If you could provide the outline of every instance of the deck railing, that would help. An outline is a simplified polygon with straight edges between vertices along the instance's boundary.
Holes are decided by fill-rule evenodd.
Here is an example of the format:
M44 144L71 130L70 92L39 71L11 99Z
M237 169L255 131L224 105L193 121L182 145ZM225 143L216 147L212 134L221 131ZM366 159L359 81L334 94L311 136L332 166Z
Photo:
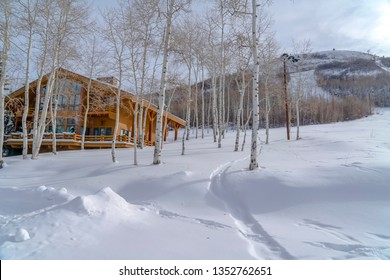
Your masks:
M85 135L85 142L111 142L113 139L113 135L96 135L98 136L90 135ZM78 134L74 133L56 133L56 140L67 140L77 142L81 142L82 136ZM9 135L5 135L4 138L5 141L11 140L12 141L23 140L23 133L12 133ZM123 143L134 143L134 138L130 136L124 135L116 135L116 141ZM53 133L45 133L43 139L48 140L53 139ZM145 145L150 146L154 145L154 142L145 140ZM27 139L32 139L34 135L29 134Z

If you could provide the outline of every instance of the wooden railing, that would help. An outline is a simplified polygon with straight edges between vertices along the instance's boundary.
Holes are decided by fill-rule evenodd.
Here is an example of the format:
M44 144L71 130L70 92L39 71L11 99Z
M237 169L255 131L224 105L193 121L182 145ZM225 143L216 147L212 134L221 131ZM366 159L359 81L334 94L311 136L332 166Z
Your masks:
M80 135L73 133L57 133L56 135L56 139L64 139L76 141L80 141L81 139ZM23 139L23 134L21 133L12 133L9 135L5 135L5 140L12 139ZM53 139L53 134L51 133L45 133L43 139ZM28 134L28 139L32 139L33 138L33 134Z
M100 135L96 136L86 135L85 137L85 141L112 141L113 139L113 135ZM125 135L117 135L116 137L116 141L123 142L128 142L132 143L134 139L132 138L134 137L129 137Z
M58 140L63 139L61 140L66 140L78 142L82 141L82 136L78 134L72 133L56 133L56 139ZM111 142L113 138L113 135L97 135L99 136L85 135L85 142ZM134 138L130 136L124 135L116 135L116 142L130 143L134 143ZM9 135L5 135L4 138L5 141L10 140L23 140L23 133L12 133ZM45 133L43 139L49 140L54 138L52 133ZM150 146L154 145L154 142L145 140L145 145ZM29 134L27 139L32 139L34 135Z

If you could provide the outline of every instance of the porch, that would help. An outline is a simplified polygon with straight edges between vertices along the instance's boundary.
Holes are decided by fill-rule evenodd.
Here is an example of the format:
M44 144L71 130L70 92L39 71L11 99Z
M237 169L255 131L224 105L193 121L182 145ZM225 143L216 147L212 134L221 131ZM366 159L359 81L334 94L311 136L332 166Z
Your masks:
M56 142L57 150L81 150L82 137L81 135L74 133L56 133ZM87 149L102 149L111 148L112 146L113 135L100 135L96 136L90 135L85 135L84 148ZM6 135L4 139L4 147L17 150L22 149L23 145L23 133L11 133L10 135ZM133 147L133 137L129 137L125 135L118 135L117 134L115 148L129 148ZM41 147L41 152L47 152L52 150L53 138L53 133L45 133L44 136ZM29 150L32 150L33 136L34 135L30 134L28 136L28 144ZM150 146L155 144L149 141L145 141L145 146Z

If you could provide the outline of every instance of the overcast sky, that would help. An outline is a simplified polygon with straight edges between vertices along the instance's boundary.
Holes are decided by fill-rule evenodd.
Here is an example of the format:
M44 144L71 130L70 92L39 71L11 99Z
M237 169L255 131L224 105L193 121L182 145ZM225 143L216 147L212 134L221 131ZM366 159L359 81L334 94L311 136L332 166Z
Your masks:
M369 49L372 54L390 56L390 0L278 0L274 0L273 4L270 8L270 12L273 16L277 40L287 52L291 50L291 39L294 38L297 40L310 39L312 45L313 51L337 49L361 51L366 53Z
M288 52L292 51L292 38L300 41L308 39L312 42L312 51L330 50L334 48L338 50L350 50L366 52L369 50L371 54L390 56L390 0L273 0L273 5L268 9L274 20L273 25L277 40L280 44L281 48L281 52ZM92 3L100 7L105 7L113 5L114 0L92 0ZM203 6L205 2L212 2L212 0L193 0L193 6Z

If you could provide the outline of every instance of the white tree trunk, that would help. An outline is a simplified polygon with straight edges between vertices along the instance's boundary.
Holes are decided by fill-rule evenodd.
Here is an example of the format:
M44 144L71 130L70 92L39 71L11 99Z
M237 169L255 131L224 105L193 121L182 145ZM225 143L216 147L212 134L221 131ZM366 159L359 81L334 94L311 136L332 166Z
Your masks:
M299 132L300 128L300 111L299 113L300 108L299 105L300 101L299 98L296 102L296 127L297 125L296 130L296 140L299 140L300 138Z
M30 57L32 42L32 28L30 25L30 31L28 41L28 43L26 61L25 83L25 91L24 96L25 100L23 116L22 117L23 139L23 159L27 159L28 157L28 133L29 133L27 129L27 120L29 108L29 89L30 85L29 83L30 61Z
M187 130L185 129L183 130L182 145L182 151L181 155L185 155L185 141Z
M41 122L43 117L43 121L46 125L46 118L48 106L44 106L49 102L50 98L49 94L45 95L44 104L41 115L41 119L39 117L41 98L41 89L42 81L44 74L44 67L46 63L47 58L49 38L49 34L48 29L50 25L48 18L45 23L44 42L43 56L40 62L40 66L39 73L36 90L36 95L33 125L33 135L32 154L31 159L37 159L41 145L42 139L40 132L41 130L39 126L39 122Z
M11 12L10 3L12 1L5 0L1 0L0 7L3 13L4 17L1 19L2 23L2 29L0 34L2 37L1 42L2 40L3 48L0 52L1 69L0 80L0 169L3 168L4 162L3 156L4 136L4 123L5 103L4 105L5 98L4 87L5 89L7 71L8 55L9 50L10 46L10 37L9 33Z
M81 150L84 150L85 146L85 140L87 124L89 109L90 111L90 95L92 80L92 66L91 68L89 78L87 86L86 101L86 108L84 113L83 126L81 142Z
M218 148L221 148L222 146L222 138L223 122L223 99L223 93L222 89L223 85L222 81L222 77L220 77L220 85L218 97Z
M57 128L56 130L57 124L57 114L58 104L59 90L59 86L60 85L56 86L55 90L52 95L50 106L52 127L52 152L55 156L57 153L57 137L56 139L57 132ZM56 80L57 85L59 83L57 79Z
M201 119L202 125L201 134L201 138L204 139L204 135L205 121L205 108L204 91L205 82L204 75L204 68L202 64L202 80L201 97Z
M194 102L194 108L195 126L195 136L196 140L198 138L199 122L198 104L198 77L199 69L199 65L197 62L197 66L195 72L195 92L194 97L195 95Z
M164 110L165 102L166 77L168 69L168 59L170 43L171 38L172 22L173 17L175 0L169 0L169 6L168 8L166 28L164 36L163 62L162 68L160 90L159 89L158 107L156 129L156 140L155 144L154 153L153 164L161 164L161 153L162 131L162 122Z
M212 98L212 107L213 125L213 132L214 140L215 144L217 142L218 120L218 114L217 101L216 84L216 80L215 71L213 71L212 78L213 95Z
M41 78L42 74L40 74L39 78L38 78L35 97L36 98L35 103L34 113L33 126L33 137L32 150L32 154L31 158L34 159L38 158L36 154L34 158L34 149L37 145L38 135L38 129L39 113L40 109L41 89Z
M96 38L95 36L93 37L92 46L90 59L89 71L88 76L88 80L86 96L86 108L84 113L83 124L83 128L81 138L81 150L84 150L85 146L85 139L87 127L88 118L88 114L90 109L90 95L92 83L92 79L94 71L96 64L96 59L95 61L96 55Z
M145 136L146 124L148 117L148 112L150 108L151 104L151 100L149 100L149 104L148 105L144 110L143 120L142 131L142 145L144 145L145 141Z
M170 95L166 111L167 116L170 111L171 102L173 98L174 94L174 91L171 96ZM169 130L168 125L168 117L167 117L164 120L163 130L164 132L164 136L166 131L168 128ZM162 146L163 148L164 141L162 141Z
M268 144L269 144L269 114L271 109L270 106L269 90L268 85L268 77L266 77L265 80L265 101L266 109L265 107L266 112L265 112L266 130L266 139L265 143Z
M257 48L258 47L257 32L257 0L252 0L252 47L251 45L253 59L254 63L253 84L252 101L253 106L252 123L252 131L251 144L250 161L249 170L253 170L258 168L257 153L257 141L259 121L259 97L258 99L259 91L258 85L259 69L259 60Z
M236 79L237 86L239 87L239 95L240 93L239 106L237 111L236 120L236 135L235 146L234 151L238 151L239 147L239 142L241 125L241 117L243 109L243 102L245 91L246 86L245 85L245 78L244 71L242 71L242 84L240 87L238 80Z
M138 147L139 143L138 144L139 138L139 132L141 128L140 127L138 124L142 122L142 117L138 108L139 108L139 96L137 93L136 97L136 101L134 110L133 123L134 136L133 139L133 149L134 153L133 158L133 163L134 165L138 165L138 153L137 155L138 149L137 151Z
M40 118L38 122L37 129L37 133L36 138L33 143L32 159L37 159L42 142L45 130L47 124L46 121L47 113L49 108L49 104L51 103L52 94L54 86L56 74L54 69L50 74L48 80L46 87L46 91L45 95L44 102ZM43 74L38 81L37 86L37 91L40 92L41 88L41 83L43 78Z
M244 151L245 143L246 143L246 139L248 124L252 114L252 111L250 111L246 122L243 126L244 130L244 135L242 144L241 151Z
M116 107L115 124L114 131L112 137L112 147L111 152L112 158L112 162L115 163L117 162L116 153L116 147L115 149L116 143L116 137L118 133L119 124L120 112L121 95L122 77L122 68L121 61L119 61L119 79L118 83L119 83L116 95Z
M186 134L186 138L187 142L189 140L190 130L191 110L191 101L192 95L191 82L191 78L192 60L190 56L189 60L188 71L189 69L188 76L188 93L187 97L186 116L186 130L187 130Z

